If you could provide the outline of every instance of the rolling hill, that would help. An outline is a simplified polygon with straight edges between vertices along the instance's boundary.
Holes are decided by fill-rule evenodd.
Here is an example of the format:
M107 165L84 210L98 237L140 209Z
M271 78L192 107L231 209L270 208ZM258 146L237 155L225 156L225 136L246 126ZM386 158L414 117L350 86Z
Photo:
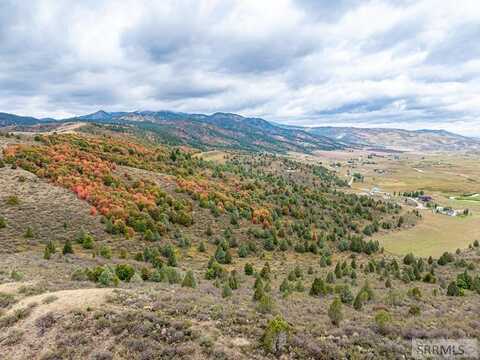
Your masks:
M182 113L167 111L161 111L111 112L100 111L92 114L68 120L73 121L77 120L100 123L116 124L132 126L142 131L159 138L162 142L192 145L199 148L216 148L237 149L253 151L283 152L290 151L310 152L316 150L331 150L345 147L342 143L320 135L309 133L302 129L286 129L259 118L249 118L229 113L216 113L211 115Z
M262 151L280 153L284 153L288 151L305 152L311 152L317 150L332 150L345 147L342 143L323 136L309 133L302 129L286 129L259 118L249 118L234 114L226 113L216 113L211 115L193 114L165 111L106 112L100 111L91 114L55 121L38 119L31 117L21 117L9 114L0 114L0 126L14 126L18 130L29 130L25 127L43 125L50 123L60 124L76 122L84 122L119 125L126 131L147 137L162 143L167 143L173 145L188 145L203 149L231 149L251 151Z
M403 151L480 151L480 139L470 138L442 130L418 130L414 131L399 129L339 127L311 127L291 126L270 122L260 118L246 117L230 113L215 113L211 115L163 111L108 112L101 110L91 114L58 120L19 116L0 112L0 127L9 127L13 130L20 130L37 131L44 129L52 130L59 124L82 122L116 126L116 130L132 133L158 142L173 145L189 145L203 150L216 149L223 149L278 153L295 152L310 153L317 150L333 150L345 148L371 147Z
M467 150L476 151L480 150L480 140L473 138L463 136L443 130L417 130L413 131L400 129L374 128L334 127L316 127L305 130L312 134L328 137L334 140L353 145L383 148L404 151L456 151Z

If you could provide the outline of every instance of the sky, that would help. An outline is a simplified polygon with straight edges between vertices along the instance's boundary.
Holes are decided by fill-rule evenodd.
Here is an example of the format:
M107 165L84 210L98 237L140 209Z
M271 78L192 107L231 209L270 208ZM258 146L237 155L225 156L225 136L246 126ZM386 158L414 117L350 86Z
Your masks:
M160 1L124 0L32 0L26 1L0 0L0 111L32 116L62 118L98 111L169 110L200 113L231 112L287 124L313 126L352 126L444 129L468 135L480 136L480 9L477 0L383 0L369 1L347 0L164 0Z

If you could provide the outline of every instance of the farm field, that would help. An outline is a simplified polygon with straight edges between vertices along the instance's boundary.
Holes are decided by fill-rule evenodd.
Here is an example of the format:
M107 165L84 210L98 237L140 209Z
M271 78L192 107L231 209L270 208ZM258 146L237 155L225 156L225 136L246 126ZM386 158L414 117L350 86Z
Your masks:
M368 152L357 150L329 152L328 156L321 152L317 152L313 155L303 156L302 161L313 162L318 161L328 166L338 162L342 166L334 168L341 177L348 177L355 172L364 176L364 182L353 182L352 191L359 193L376 187L383 191L394 193L418 190L423 190L428 194L433 196L435 202L442 206L446 206L458 209L468 208L473 215L466 217L451 217L438 214L434 215L428 209L422 212L423 218L416 226L410 229L388 234L377 235L376 237L388 253L403 255L411 252L419 256L439 256L446 251L454 252L457 248L464 249L480 237L480 197L461 196L467 194L474 194L480 191L480 169L478 165L479 155L464 154L458 153L453 155L434 153L426 154L402 153L395 156L376 152L371 152L377 155L368 158ZM353 159L353 164L348 162Z
M430 256L439 257L444 251L453 252L458 248L463 249L467 248L475 240L480 238L480 214L477 213L471 216L465 217L451 217L438 214L434 214L426 210L423 214L424 218L413 228L386 235L382 235L376 238L381 244L387 252L397 255L404 255L410 252L418 256L422 256L426 257Z

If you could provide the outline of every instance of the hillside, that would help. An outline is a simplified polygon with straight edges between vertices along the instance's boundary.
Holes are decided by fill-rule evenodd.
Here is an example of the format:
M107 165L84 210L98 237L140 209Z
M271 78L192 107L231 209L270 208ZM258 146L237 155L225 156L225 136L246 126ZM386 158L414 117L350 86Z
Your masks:
M0 275L0 352L9 358L134 359L270 359L277 357L306 359L410 357L412 335L427 338L452 335L479 336L478 321L462 322L463 317L473 318L475 309L466 299L477 302L480 290L479 259L473 249L443 256L439 260L386 255L371 235L403 231L420 221L422 216L395 203L350 193L344 181L322 166L297 162L278 155L225 151L221 163L202 160L198 149L156 144L134 136L96 126L91 132L42 135L0 135L3 150L0 163L0 233L2 268Z
M83 121L90 121L98 123L118 124L132 126L147 134L167 143L191 145L203 149L211 148L236 149L252 151L284 152L289 151L309 152L322 149L326 150L342 148L343 144L325 137L310 134L302 130L290 129L284 129L259 118L246 118L235 114L223 113L216 113L212 115L179 113L166 111L147 111L111 113L100 111L96 113L79 117Z
M352 145L357 145L382 148L404 151L476 151L480 150L480 140L463 136L442 130L420 130L412 131L400 129L372 128L334 127L315 127L305 130L310 133L323 136Z

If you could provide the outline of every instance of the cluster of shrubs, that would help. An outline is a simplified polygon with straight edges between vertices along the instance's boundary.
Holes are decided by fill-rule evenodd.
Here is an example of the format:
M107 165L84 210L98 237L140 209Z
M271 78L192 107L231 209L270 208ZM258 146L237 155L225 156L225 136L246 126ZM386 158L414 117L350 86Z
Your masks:
M479 275L472 277L466 270L462 273L458 274L456 280L450 282L447 288L447 295L452 296L463 296L466 290L474 291L478 294L480 294L480 277Z
M166 282L170 284L180 284L184 287L197 288L197 283L194 274L190 269L183 276L175 267L164 266L152 269L144 266L139 272L131 264L118 264L114 266L107 265L84 269L77 269L72 275L72 279L77 281L88 280L107 287L113 286L117 286L121 281L135 283L144 281L159 282Z

